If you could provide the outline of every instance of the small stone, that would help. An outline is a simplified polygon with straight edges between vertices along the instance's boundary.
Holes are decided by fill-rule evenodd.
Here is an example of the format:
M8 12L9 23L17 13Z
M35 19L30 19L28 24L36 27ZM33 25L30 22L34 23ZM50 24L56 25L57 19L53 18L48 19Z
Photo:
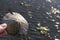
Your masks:
M54 19L50 20L54 22L55 20Z
M49 0L46 0L46 1L51 3L53 1Z
M40 26L42 24L38 23L37 26Z
M57 27L58 27L58 25L54 25Z
M22 2L21 4L23 5L25 3Z
M49 15L52 13L49 12L45 12Z
M55 40L60 40L60 39L55 38Z
M32 11L28 11L28 13L32 13Z
M32 16L29 17L32 18Z
M60 30L57 31L60 32Z
M56 22L56 24L60 24L59 22Z
M60 18L60 16L58 15L55 17Z
M56 27L57 30L59 25L53 25Z

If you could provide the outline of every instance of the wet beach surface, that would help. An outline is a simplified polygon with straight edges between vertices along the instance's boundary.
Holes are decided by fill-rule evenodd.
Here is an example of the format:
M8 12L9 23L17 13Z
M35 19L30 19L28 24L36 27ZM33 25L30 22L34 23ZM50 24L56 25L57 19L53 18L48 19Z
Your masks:
M60 24L60 0L0 0L0 17L1 15L0 19L0 21L3 16L1 16L9 12L10 9L11 11L21 13L19 14L23 15L24 18L28 21L29 25L28 36L28 40L54 40L56 38L60 39L60 26L59 28ZM50 29L50 34L51 38L41 35L37 29L36 28L38 23L39 23L44 26L48 26ZM6 36L6 38L7 38L7 37ZM14 40L14 39L13 38L13 40Z

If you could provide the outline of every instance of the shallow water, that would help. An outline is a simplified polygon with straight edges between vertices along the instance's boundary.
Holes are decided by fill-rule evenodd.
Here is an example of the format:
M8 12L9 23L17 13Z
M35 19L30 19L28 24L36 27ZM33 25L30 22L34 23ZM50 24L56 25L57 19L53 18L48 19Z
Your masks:
M57 31L60 30L60 26L59 28L60 24L60 0L0 0L0 13L1 15L6 13L10 11L7 11L10 9L12 11L18 12L24 16L25 19L26 17L26 19L29 23L30 24L28 34L30 40L50 40L49 38L44 36L40 34L38 30L36 28L38 23L39 23L43 26L48 26L50 28L50 32L51 40L53 40L55 39L55 37L59 39L60 39L60 35L59 37L60 33L60 32Z

